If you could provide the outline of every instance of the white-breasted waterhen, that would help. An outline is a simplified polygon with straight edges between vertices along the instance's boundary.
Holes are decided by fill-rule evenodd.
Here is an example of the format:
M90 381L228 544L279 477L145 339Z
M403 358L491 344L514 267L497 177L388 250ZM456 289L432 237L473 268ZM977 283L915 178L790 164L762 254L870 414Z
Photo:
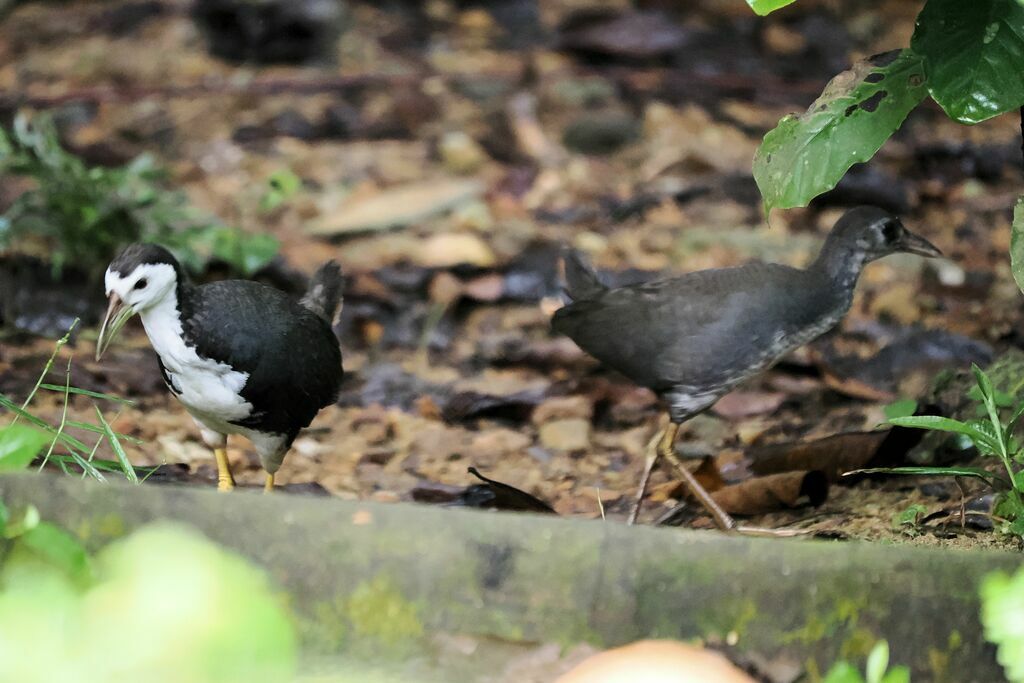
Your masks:
M576 252L570 252L565 260L566 292L573 301L554 313L552 329L573 339L583 350L633 381L654 390L668 407L670 422L646 468L638 500L642 499L647 478L659 456L669 460L721 529L736 529L735 522L711 497L676 456L674 441L681 424L707 409L743 381L767 369L786 354L835 327L849 309L859 275L866 263L899 251L930 257L942 255L929 241L907 230L898 218L876 207L860 207L849 210L834 226L815 261L804 269L761 263L689 273L682 276L612 289L605 286Z
M343 374L340 346L331 324L341 298L342 277L338 265L332 261L321 267L313 277L304 298L296 300L281 291L253 281L227 280L197 286L192 284L171 252L155 244L132 244L111 262L104 277L109 306L96 345L97 361L131 316L138 314L157 356L165 383L194 419L206 444L215 451L219 490L231 490L235 485L225 449L227 434L242 434L252 442L267 473L265 491L273 490L274 476L297 434L326 406L335 402Z

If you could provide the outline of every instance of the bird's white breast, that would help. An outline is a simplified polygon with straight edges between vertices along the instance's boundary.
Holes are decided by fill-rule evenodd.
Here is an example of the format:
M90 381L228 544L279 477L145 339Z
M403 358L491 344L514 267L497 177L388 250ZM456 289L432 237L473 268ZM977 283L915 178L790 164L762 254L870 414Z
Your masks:
M150 342L161 360L179 399L191 413L217 431L225 433L238 431L227 423L247 418L254 407L240 395L248 377L248 373L236 371L226 364L199 356L194 347L186 345L183 335L183 328L177 307L176 296L142 312L140 316Z

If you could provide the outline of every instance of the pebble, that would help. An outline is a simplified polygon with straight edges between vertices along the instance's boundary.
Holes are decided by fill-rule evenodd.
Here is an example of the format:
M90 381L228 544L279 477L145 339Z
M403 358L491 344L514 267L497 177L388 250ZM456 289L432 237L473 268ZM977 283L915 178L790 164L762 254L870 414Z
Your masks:
M548 449L563 451L578 451L587 449L590 444L590 433L591 427L589 419L577 418L553 420L545 423L540 427L539 433L541 444Z

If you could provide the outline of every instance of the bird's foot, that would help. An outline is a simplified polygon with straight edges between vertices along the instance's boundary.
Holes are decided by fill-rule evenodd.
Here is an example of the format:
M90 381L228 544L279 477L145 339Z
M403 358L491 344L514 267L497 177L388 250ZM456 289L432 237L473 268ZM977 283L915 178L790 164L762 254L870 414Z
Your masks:
M272 493L274 489L275 477L274 473L267 473L266 476L264 488L264 493L267 494Z
M233 477L225 448L216 448L214 451L218 469L218 491L227 492L234 490L235 486L235 481Z

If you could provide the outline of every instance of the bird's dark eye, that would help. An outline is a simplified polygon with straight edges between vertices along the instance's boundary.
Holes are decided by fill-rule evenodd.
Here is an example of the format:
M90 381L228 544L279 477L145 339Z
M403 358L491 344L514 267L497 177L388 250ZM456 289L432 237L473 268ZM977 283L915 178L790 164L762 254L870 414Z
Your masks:
M148 283L146 278L141 278L134 284L134 289L144 289Z
M882 231L884 239L888 243L896 242L900 236L902 229L901 224L895 220L889 220L884 223L882 227Z

